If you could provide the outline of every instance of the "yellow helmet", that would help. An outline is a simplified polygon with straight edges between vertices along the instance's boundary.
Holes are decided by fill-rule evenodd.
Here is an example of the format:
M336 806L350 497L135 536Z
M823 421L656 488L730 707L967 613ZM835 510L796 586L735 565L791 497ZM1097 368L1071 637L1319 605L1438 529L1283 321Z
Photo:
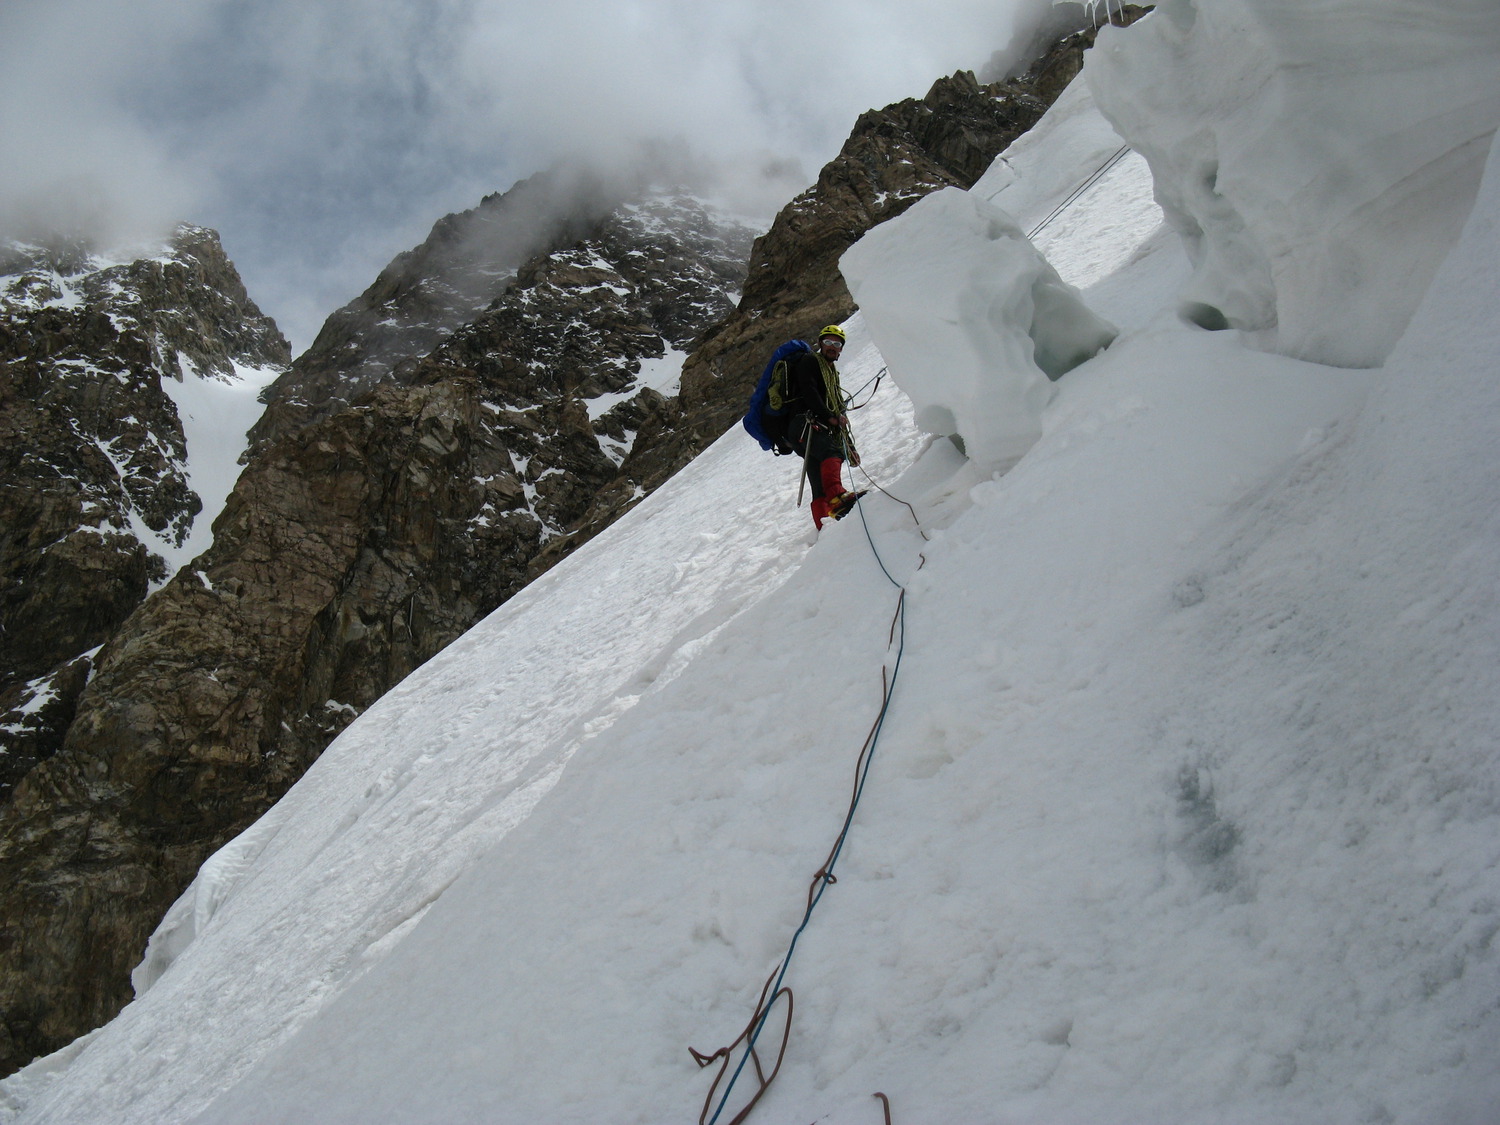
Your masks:
M829 325L820 330L818 337L820 340L826 337L834 337L844 342L847 342L847 338L843 329L837 325Z

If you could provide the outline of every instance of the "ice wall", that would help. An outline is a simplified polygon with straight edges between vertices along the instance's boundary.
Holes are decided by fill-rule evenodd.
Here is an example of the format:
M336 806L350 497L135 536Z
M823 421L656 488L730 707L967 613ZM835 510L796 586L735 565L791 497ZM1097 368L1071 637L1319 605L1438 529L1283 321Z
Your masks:
M1151 163L1159 203L1185 242L1196 272L1180 299L1184 315L1206 327L1244 329L1258 346L1314 361L1349 366L1378 365L1393 347L1471 209L1491 136L1500 120L1500 18L1494 0L1162 0L1154 14L1127 29L1105 28L1086 60L1084 75L1117 131Z
M1000 467L1017 461L1041 434L1041 412L1054 393L1051 381L1108 346L1117 330L1087 309L1074 288L1063 282L1007 214L975 195L951 187L924 198L899 218L872 229L842 256L840 268L894 379L914 403L916 424L927 433L955 437L971 459Z

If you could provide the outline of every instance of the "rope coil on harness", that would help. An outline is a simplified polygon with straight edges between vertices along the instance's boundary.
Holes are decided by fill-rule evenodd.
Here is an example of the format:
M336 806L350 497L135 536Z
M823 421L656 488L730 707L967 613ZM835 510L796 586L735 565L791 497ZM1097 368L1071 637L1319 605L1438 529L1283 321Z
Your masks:
M881 558L861 508L861 517L871 549L883 574L899 591L888 635L888 649L895 648L895 660L889 669L882 664L882 703L856 760L852 795L841 828L828 855L811 879L803 916L780 963L766 979L754 1011L741 1032L730 1044L707 1055L689 1046L690 1054L701 1069L719 1063L719 1068L703 1104L698 1125L717 1125L747 1064L753 1063L757 1086L744 1105L725 1125L742 1125L780 1071L789 1043L794 1001L792 989L783 985L799 940L827 888L837 882L834 870L845 844L868 778L876 744L887 716L904 653L906 588L891 575ZM757 1048L775 1007L785 998L785 1014L775 1060L768 1073ZM886 1123L890 1125L889 1099L882 1093L875 1094L883 1103ZM730 1072L736 1053L740 1059Z

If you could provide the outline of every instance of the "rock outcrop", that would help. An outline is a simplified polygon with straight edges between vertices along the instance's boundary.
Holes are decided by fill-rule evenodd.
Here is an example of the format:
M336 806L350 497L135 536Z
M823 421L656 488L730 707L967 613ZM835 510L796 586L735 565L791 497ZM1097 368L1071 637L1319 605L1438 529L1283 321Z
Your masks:
M99 652L60 751L22 778L0 816L0 1045L8 1070L106 1020L130 997L129 973L155 923L208 855L267 809L350 721L390 687L524 585L538 546L575 522L676 389L659 383L705 327L726 315L737 297L751 232L714 218L698 201L668 192L617 208L578 240L526 262L493 307L425 358L401 361L373 388L269 441L249 462L216 525L213 546L144 603Z
M559 170L540 173L483 199L477 207L439 219L422 244L395 257L365 292L329 317L311 346L264 395L265 411L251 431L250 452L310 422L331 415L387 379L399 363L424 356L484 310L513 284L520 269L532 258L579 239L618 205L626 190L588 172Z
M197 520L208 517L189 477L189 445L170 387L188 380L238 379L238 368L285 369L291 356L276 326L254 306L213 231L186 226L155 253L128 261L103 261L81 246L10 246L0 254L0 723L0 800L6 800L15 781L58 748L91 665L91 655L169 573L162 553L183 545Z

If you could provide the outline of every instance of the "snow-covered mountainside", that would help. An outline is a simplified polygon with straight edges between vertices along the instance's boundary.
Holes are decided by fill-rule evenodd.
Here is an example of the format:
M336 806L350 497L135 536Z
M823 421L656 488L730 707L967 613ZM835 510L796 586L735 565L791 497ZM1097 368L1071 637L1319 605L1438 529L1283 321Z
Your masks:
M256 396L290 361L286 341L250 300L213 231L185 226L167 244L117 260L103 258L83 247L11 245L0 251L0 565L0 616L5 634L0 657L0 793L57 746L90 667L90 657L140 602L211 542L211 527L233 484L247 429L261 409Z
M54 754L8 757L18 765L16 787L0 808L0 1014L0 1065L19 1066L109 1019L129 998L129 972L145 939L206 857L271 806L341 729L399 680L526 584L540 549L581 516L603 487L616 482L637 433L658 422L682 355L705 327L733 307L751 232L681 192L653 191L621 204L574 239L523 262L504 294L428 356L406 358L395 372L261 446L234 480L247 422L245 414L220 419L234 428L218 449L223 486L212 544L132 613L67 681L66 706L52 706Z
M738 1053L717 1086L688 1048L732 1044L768 978L786 968L759 1050L768 1071L790 1020L785 1058L750 1122L1492 1123L1500 1101L1500 156L1482 122L1461 145L1489 155L1477 180L1425 174L1453 155L1349 131L1343 56L1310 36L1269 35L1232 62L1270 81L1288 67L1327 102L1298 102L1303 157L1360 170L1351 188L1374 200L1413 186L1401 205L1463 217L1416 297L1358 272L1404 268L1379 253L1380 223L1350 233L1354 274L1269 276L1270 294L1299 316L1351 285L1380 307L1361 307L1349 326L1398 316L1407 322L1378 369L1293 358L1288 341L1259 329L1215 331L1200 253L1156 203L1189 195L1152 119L1113 113L1131 95L1129 55L1190 38L1199 7L1179 0L1102 42L1116 83L1079 89L970 192L975 224L948 200L919 205L866 276L992 263L926 323L858 316L842 368L861 402L885 366L931 401L920 430L909 401L886 380L854 420L868 475L885 488L817 536L796 503L796 469L732 431L629 514L522 591L364 713L268 814L211 858L160 926L135 977L138 998L94 1035L0 1083L0 1107L17 1122L729 1122L756 1091ZM940 253L956 229L986 242L1030 232L1087 309L1119 331L1096 357L1052 380L1031 447L1009 469L963 457L950 437L986 422L945 357L968 358L974 340L1015 359L996 382L1033 382L1038 270L1030 258ZM1432 74L1412 115L1451 125L1473 101ZM1281 31L1327 3L1239 5ZM1412 19L1443 23L1458 6L1410 5L1401 20L1373 21L1402 36ZM1212 97L1187 89L1173 119L1218 120ZM1269 236L1248 207L1224 221L1246 246Z
M758 334L792 335L825 322L843 297L836 256L856 235L941 185L971 183L1006 142L1032 123L1080 64L1090 33L1068 36L1022 77L983 87L966 71L935 83L928 95L863 115L845 148L750 253L762 294L729 313L745 273L749 231L689 191L547 174L437 223L427 241L394 261L362 296L332 316L316 344L273 384L211 549L146 603L94 658L71 666L65 692L50 680L47 713L57 752L18 781L16 799L0 811L0 974L0 1074L107 1021L130 997L129 972L145 939L206 857L271 806L342 729L407 673L656 488L736 419L762 361L702 345L704 328L739 324L739 348ZM80 851L75 827L89 824L88 846Z

